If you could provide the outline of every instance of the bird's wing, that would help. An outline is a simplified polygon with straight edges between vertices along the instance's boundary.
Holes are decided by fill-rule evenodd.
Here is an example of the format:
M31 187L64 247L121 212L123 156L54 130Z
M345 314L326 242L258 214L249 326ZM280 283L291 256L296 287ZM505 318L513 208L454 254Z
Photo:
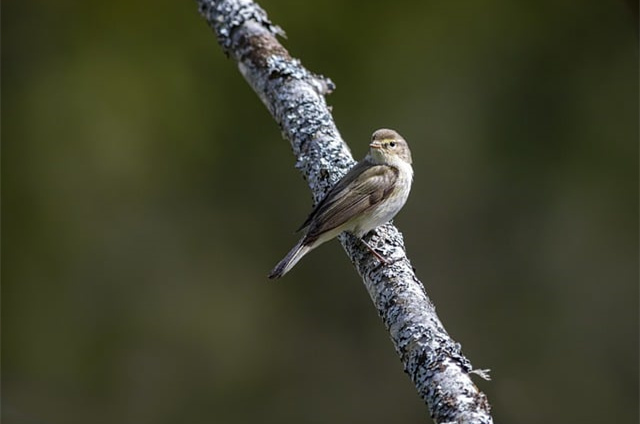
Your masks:
M306 237L313 239L323 233L339 226L377 205L386 197L393 188L397 179L398 171L395 167L384 165L372 165L361 162L352 168L328 193L325 197L313 210L301 228L310 227Z
M327 193L321 201L316 204L314 208L305 221L296 231L299 231L308 227L317 215L324 211L337 200L345 194L345 189L349 181L354 179L356 175L358 175L364 171L371 164L361 161L352 167Z

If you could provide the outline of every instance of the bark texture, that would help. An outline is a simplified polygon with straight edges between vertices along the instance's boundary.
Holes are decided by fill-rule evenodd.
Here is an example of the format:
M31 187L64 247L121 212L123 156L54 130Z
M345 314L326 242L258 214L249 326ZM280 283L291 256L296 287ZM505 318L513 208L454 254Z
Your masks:
M289 141L297 161L296 166L306 179L316 201L320 200L325 194L348 170L355 162L337 129L324 98L334 88L334 84L327 78L311 73L278 42L276 35L285 35L280 28L270 22L264 10L252 0L198 0L200 12L215 32L224 52L236 61L241 73L266 106L280 127L284 137ZM406 372L410 376L436 423L493 423L487 397L471 382L470 373L476 372L462 353L460 345L450 338L436 314L434 306L427 296L406 255L402 235L392 224L386 224L373 231L367 241L389 260L390 265L383 265L353 237L344 233L338 238L361 277L389 333Z

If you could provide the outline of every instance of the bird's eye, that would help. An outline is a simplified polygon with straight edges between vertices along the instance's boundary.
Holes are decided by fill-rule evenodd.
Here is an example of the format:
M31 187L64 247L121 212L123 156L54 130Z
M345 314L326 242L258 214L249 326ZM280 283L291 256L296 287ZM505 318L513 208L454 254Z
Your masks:
M389 142L389 147L394 148L396 145L396 143L392 141L393 142Z

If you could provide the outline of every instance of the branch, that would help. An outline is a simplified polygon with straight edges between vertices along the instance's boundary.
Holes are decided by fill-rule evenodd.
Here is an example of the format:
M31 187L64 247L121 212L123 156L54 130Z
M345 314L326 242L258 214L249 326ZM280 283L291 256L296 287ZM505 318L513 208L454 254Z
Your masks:
M297 160L296 165L308 183L317 203L355 162L337 129L324 98L335 87L330 80L310 72L279 43L275 36L284 34L282 30L270 22L264 10L251 0L198 0L200 12L214 30L225 53L236 61L241 73L266 106L280 127L284 136L290 143ZM452 340L439 320L422 284L417 278L406 255L402 235L391 223L373 230L369 243L392 263L384 266L351 235L344 233L339 236L339 240L361 277L390 335L406 373L410 376L436 423L493 423L487 398L471 381L470 374L473 370L470 363L463 355L459 344Z

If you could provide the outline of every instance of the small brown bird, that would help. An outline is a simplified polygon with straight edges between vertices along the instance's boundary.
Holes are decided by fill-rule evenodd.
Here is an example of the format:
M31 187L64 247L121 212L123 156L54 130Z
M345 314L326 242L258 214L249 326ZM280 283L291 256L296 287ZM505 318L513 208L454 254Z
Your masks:
M399 212L408 198L413 178L412 160L410 150L404 138L391 129L379 129L373 133L368 154L349 171L327 194L315 207L298 231L305 229L305 234L284 258L275 267L269 274L270 279L280 278L285 274L307 253L323 243L334 238L344 231L348 231L360 239L382 262L386 261L361 238L377 226L387 223Z

